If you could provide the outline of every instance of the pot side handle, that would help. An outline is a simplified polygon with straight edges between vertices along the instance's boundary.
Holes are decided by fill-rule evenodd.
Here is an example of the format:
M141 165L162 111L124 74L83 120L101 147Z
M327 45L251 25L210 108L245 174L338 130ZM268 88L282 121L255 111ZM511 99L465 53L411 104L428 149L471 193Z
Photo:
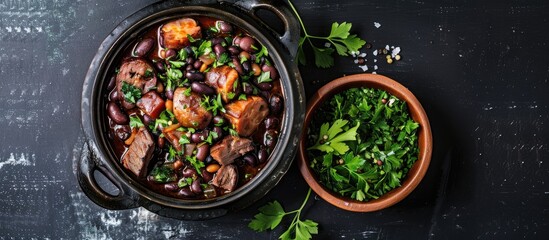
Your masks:
M259 22L270 30L288 50L291 56L294 58L296 57L300 36L300 25L294 14L283 1L277 0L240 0L234 3L237 6L246 11ZM284 34L281 35L256 15L256 10L263 9L273 12L284 24Z
M120 184L104 166L97 164L95 160L92 152L89 148L88 143L85 143L79 160L77 164L77 178L82 191L96 204L104 208L114 210L121 210L139 207L138 200L131 191ZM95 171L98 171L106 177L111 183L117 187L119 191L118 195L114 196L104 191L97 182L94 175Z

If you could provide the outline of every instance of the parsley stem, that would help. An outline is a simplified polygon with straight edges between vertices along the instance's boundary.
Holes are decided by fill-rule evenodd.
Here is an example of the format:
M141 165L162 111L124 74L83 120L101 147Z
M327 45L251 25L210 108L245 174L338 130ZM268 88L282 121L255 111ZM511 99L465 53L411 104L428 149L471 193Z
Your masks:
M288 2L291 8L296 15L303 31L305 36L304 38L306 38L311 37L308 34L303 22L299 14L294 6L290 0L288 0Z

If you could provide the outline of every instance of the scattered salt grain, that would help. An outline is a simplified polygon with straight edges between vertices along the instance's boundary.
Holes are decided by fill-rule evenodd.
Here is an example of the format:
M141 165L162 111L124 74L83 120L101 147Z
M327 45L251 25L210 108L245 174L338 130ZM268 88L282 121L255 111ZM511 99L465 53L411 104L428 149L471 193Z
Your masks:
M365 72L368 70L368 66L366 65L360 65L362 66L358 66Z
M380 28L381 26L382 25L378 22L374 22L374 26L377 28Z
M374 56L377 56L378 52L378 50L374 50L373 53Z
M376 65L374 65L373 69L376 70L378 70L378 66Z
M323 45L327 48L329 48L331 45L331 43L327 42Z
M395 58L397 54L398 55L399 54L401 50L400 47L397 47L393 49L391 53L391 57Z
M389 45L386 45L385 48L386 50L390 50L390 49Z
M367 55L367 53L362 53L357 56L361 57L366 57Z

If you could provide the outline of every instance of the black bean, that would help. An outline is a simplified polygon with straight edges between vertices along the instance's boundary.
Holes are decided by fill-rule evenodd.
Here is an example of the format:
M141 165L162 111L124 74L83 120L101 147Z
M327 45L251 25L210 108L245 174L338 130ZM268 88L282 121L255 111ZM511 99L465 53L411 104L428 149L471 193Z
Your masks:
M232 32L233 29L232 25L226 22L222 21L216 21L216 27L220 32L224 33L228 33Z
M187 72L185 75L186 78L192 81L202 81L204 78L204 74L200 72Z
M273 94L270 99L269 102L269 106L272 114L278 114L282 111L283 105L283 100L281 96L277 94Z
M248 52L255 52L257 48L256 46L255 48L255 40L252 38L248 36L246 36L241 38L238 44L241 49Z
M192 82L191 84L191 88L193 92L195 92L199 94L208 95L213 95L215 94L215 90L207 85L200 82Z
M261 92L260 90L259 96L262 97L267 101L269 101L270 97L270 92L268 91L262 90Z
M195 60L195 59L191 57L187 57L186 61L188 65L190 65L194 64Z
M258 152L258 162L261 164L267 161L267 160L269 156L267 149L263 146L261 146L259 151Z
M211 40L211 45L215 47L215 45L222 44L225 40L223 38L217 37L212 39Z
M138 57L142 57L146 55L152 48L152 47L154 44L154 39L150 38L145 38L139 43L137 45L134 50L134 56Z
M166 190L171 192L175 192L179 190L179 188L177 184L178 183L168 183L164 185L164 186Z
M200 171L202 172L202 177L205 183L206 181L206 183L212 180L213 178L213 174L209 172L204 168Z
M280 121L278 117L277 117L269 116L271 117L267 117L264 122L265 124L266 129L277 129L280 123Z
M199 179L195 179L192 183L190 187L191 191L197 194L198 194L202 193L202 189L200 184L200 180Z
M173 89L167 89L165 93L166 97L167 98L171 100L173 99L173 93L174 93Z
M213 135L213 142L217 142L219 140L223 138L223 131L221 127L217 126L216 126L211 130L217 134Z
M196 69L200 69L201 65L202 67L203 62L200 60L198 60L193 63L193 67Z
M270 78L273 80L278 80L279 77L277 69L273 66L271 66L267 64L263 64L261 68L263 72L270 72Z
M243 70L247 73L250 72L251 68L251 66L250 61L246 61L242 63Z
M188 46L183 49L187 52L187 56L192 58L194 56L194 52L191 46Z
M255 85L260 89L264 91L269 91L273 88L273 84L270 82L261 82L263 83L259 83Z
M196 154L196 158L201 161L204 161L207 157L209 154L209 152L210 148L208 144L203 144L198 147Z
M185 187L180 190L179 189L178 195L186 197L191 197L195 196L195 193L192 192L189 187Z
M222 56L220 55L227 51L225 49L221 44L217 44L215 45L214 45L213 49L217 57Z
M197 174L196 170L192 167L187 167L182 170L182 176L185 177L192 177L197 175Z
M131 129L129 125L117 125L114 127L115 133L115 134L119 139L124 141L125 140L129 138L131 134Z
M206 166L212 163L216 162L211 155L208 155L204 161L204 162Z
M243 160L245 163L251 166L255 166L257 163L257 158L254 154L250 153L246 153L248 154L244 155Z
M245 74L245 73L239 59L235 57L233 59L233 64L235 69L241 76Z
M159 73L160 72L162 73L166 71L165 70L164 63L162 61L157 61L155 64L155 66Z
M129 118L128 117L120 108L115 102L109 102L107 106L107 111L110 118L117 124L123 125L128 123L129 122Z
M226 121L224 117L220 115L217 115L213 117L213 123L217 126L222 126Z
M143 117L143 122L145 126L152 125L150 124L154 123L154 119L151 118L148 114L144 114Z
M110 78L107 88L107 90L110 91L115 87L116 83L116 76L114 75Z
M228 51L230 52L232 56L235 56L239 54L240 53L240 49L239 51L238 47L234 46L230 46L229 48L228 46Z
M263 142L265 146L269 148L273 148L275 145L277 141L278 134L276 130L274 130L270 129L272 130L267 130L264 135L264 140Z
M242 38L243 37L236 36L238 37L234 37L233 39L233 43L232 44L236 46L239 46L240 42Z
M195 64L190 64L186 66L185 69L187 72L193 71L194 70L194 66L193 65Z
M109 100L112 101L117 101L118 99L118 91L114 90L116 91L112 91L109 96Z
M243 92L248 95L251 95L253 92L253 88L251 84L247 82L243 82L242 85Z
M165 58L168 59L169 59L175 56L178 53L173 49L169 49L167 50L166 50L165 54Z
M157 146L161 149L164 147L165 142L165 138L163 137L159 137L157 141L158 146L157 144Z
M205 131L196 132L191 135L191 141L194 143L198 143L202 142L207 139L208 135L209 135L209 131L207 130L203 130Z

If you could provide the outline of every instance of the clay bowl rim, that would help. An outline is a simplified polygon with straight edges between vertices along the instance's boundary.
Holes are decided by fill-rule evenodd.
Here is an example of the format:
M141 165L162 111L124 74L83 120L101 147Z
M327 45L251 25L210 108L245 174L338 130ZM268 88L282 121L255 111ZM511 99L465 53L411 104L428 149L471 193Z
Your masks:
M308 104L299 146L299 168L302 175L314 192L326 201L335 206L342 209L355 212L370 212L380 210L391 206L399 202L408 196L419 184L427 172L431 158L433 146L431 128L427 115L418 99L405 87L399 83L387 77L376 74L369 74L365 73L346 76L336 79L323 86L313 95ZM318 107L326 100L330 98L334 95L345 90L358 87L365 87L382 89L402 100L407 102L409 111L413 119L421 125L418 131L418 145L420 149L418 160L414 164L405 178L401 186L394 189L377 199L363 202L344 197L322 186L310 168L306 148L306 140L310 120Z

